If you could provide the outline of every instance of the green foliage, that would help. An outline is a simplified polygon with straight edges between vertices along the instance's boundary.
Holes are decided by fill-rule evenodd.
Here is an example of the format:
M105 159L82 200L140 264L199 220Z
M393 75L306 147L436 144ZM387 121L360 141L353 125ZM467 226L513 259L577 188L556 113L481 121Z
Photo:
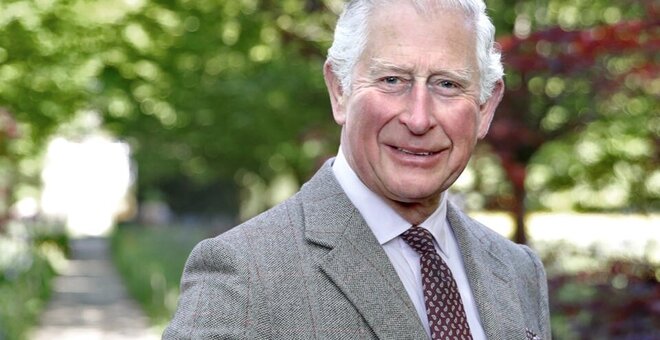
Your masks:
M31 233L26 235L24 227L13 225L8 236L0 236L0 291L0 339L24 339L27 333L35 323L50 295L52 281L56 274L55 267L57 261L62 260L68 246L68 238L64 234L57 232L58 228L49 228L45 231L40 226L30 226Z
M103 118L105 128L130 143L138 169L137 193L159 192L167 202L177 198L179 193L171 191L172 183L186 183L192 196L206 198L203 187L230 186L242 187L253 178L270 186L282 173L291 174L301 184L324 157L334 154L338 144L338 126L333 122L321 72L325 52L331 40L332 27L343 0L234 1L224 0L51 1L9 0L0 2L0 110L5 109L16 119L19 133L11 138L0 118L0 172L4 175L0 188L5 188L10 197L0 197L0 220L22 182L38 186L39 174L25 171L26 164L34 163L48 138L61 125L85 111L97 111ZM588 210L633 207L637 210L656 210L660 189L656 158L647 155L657 153L658 122L653 116L658 87L624 75L639 66L644 56L638 53L619 56L598 56L595 68L585 66L586 73L561 75L551 70L526 76L506 55L508 95L518 106L511 106L518 121L558 142L536 153L536 147L523 147L519 156L533 163L528 187L533 208L557 208L555 202L570 202L570 208ZM499 35L523 38L538 31L558 26L564 32L637 20L654 14L651 1L497 0L487 1ZM528 49L546 58L565 46L543 40ZM595 91L600 81L592 81L595 73L623 85L614 92ZM626 191L604 206L598 204L602 195ZM546 199L553 191L565 192L576 200ZM556 171L549 171L558 164L564 164L563 155L574 155L575 161ZM513 144L524 144L524 137L507 138ZM233 195L240 190L230 187L220 195ZM494 200L504 201L499 187ZM591 152L593 143L603 152Z
M6 277L7 272L0 281L0 338L9 340L12 339L23 339L26 333L35 323L39 314L49 297L51 282L55 274L52 268L43 256L33 252L31 255L33 258L29 269L15 277Z
M104 118L106 128L130 142L139 167L138 192L142 193L180 177L197 185L231 181L238 169L249 169L267 179L274 175L268 162L273 154L283 155L290 169L303 178L321 153L308 154L297 151L296 146L310 139L321 141L321 152L334 151L337 139L321 77L322 53L330 39L329 27L335 16L319 1L258 2L254 1L99 1L94 2L10 0L0 3L0 105L16 118L21 132L4 157L13 157L15 168L22 158L35 154L58 126L86 110L98 111Z
M134 225L122 225L117 228L111 239L111 244L114 261L119 270L130 293L143 307L153 324L163 327L171 317L176 307L179 291L180 278L186 260L194 245L207 236L207 231L182 227L168 227L150 228Z

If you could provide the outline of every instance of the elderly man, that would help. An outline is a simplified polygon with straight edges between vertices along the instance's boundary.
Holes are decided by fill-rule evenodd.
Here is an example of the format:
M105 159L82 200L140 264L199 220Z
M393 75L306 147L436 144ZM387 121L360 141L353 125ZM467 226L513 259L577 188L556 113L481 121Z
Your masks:
M550 339L546 280L542 264L529 248L512 243L466 216L447 200L446 191L465 168L477 141L485 135L503 92L502 71L499 52L493 47L494 29L482 0L350 0L339 20L324 72L335 121L342 126L340 151L296 195L272 209L218 237L201 242L192 252L183 274L178 310L163 336L167 339L201 338L294 339Z

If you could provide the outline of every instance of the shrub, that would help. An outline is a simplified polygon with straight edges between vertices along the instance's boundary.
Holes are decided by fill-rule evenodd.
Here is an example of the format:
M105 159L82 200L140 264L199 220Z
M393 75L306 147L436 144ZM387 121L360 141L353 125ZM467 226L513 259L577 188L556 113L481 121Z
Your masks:
M548 282L553 339L561 340L584 339L629 339L634 340L657 339L660 332L660 268L650 257L633 259L629 258L605 257L602 250L595 248L585 251L580 251L565 244L555 247L555 252L546 253L544 259L548 272Z
M54 268L63 258L68 245L68 238L61 228L43 228L39 226L31 226L15 223L10 226L6 235L0 235L0 300L0 339L23 339L28 330L34 325L51 292L51 283L56 274Z

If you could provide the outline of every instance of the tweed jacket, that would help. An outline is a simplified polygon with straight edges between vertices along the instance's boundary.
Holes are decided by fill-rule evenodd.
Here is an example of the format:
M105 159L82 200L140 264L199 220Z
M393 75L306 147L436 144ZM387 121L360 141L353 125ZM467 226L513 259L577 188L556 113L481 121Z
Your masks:
M388 257L359 213L346 196L335 178L329 160L299 192L281 204L217 237L200 242L192 252L186 264L181 282L181 294L175 314L163 335L164 339L426 339L427 335L408 295ZM483 326L489 340L550 339L547 285L544 270L537 256L527 247L514 244L463 214L454 205L448 204L447 216L458 242Z

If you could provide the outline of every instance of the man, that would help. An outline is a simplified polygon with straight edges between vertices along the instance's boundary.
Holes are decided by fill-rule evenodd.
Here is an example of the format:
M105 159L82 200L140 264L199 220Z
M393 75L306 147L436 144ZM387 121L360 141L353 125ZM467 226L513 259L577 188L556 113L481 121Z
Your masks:
M446 191L464 169L477 142L486 132L503 92L501 55L493 48L494 31L481 0L448 1L355 0L348 3L336 27L335 37L324 71L335 121L342 126L340 151L291 199L214 239L203 241L193 251L185 268L178 310L163 336L167 339L201 338L300 339L550 339L546 281L541 262L527 247L516 245L467 217L447 200Z

